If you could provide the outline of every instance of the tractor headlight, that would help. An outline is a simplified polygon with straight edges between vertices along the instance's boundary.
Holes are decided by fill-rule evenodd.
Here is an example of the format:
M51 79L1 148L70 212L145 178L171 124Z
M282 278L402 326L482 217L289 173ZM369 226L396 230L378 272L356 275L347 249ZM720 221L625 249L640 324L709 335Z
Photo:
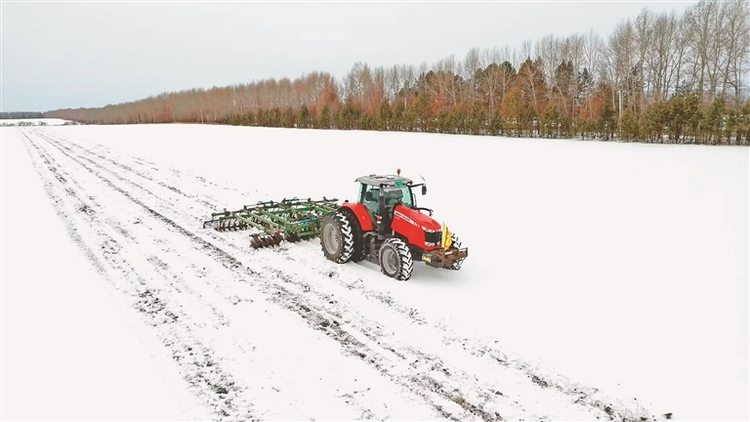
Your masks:
M442 234L442 230L434 230L423 228L425 236L425 245L429 247L438 246L441 244Z

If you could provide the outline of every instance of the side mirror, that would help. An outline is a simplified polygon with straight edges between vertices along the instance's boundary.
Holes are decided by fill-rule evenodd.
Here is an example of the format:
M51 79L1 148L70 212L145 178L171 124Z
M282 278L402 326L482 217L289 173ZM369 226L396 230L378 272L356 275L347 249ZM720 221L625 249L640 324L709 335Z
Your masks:
M426 185L422 185L421 192L423 196L426 195L427 191L427 187Z

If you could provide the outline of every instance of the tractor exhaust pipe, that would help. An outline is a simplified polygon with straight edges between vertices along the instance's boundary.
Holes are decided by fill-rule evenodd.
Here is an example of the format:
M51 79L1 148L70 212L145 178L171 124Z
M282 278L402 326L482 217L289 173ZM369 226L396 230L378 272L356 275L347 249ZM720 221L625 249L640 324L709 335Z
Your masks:
M377 229L378 239L382 241L387 238L387 232L389 231L390 223L388 214L386 208L384 185L381 184L380 187L378 201Z

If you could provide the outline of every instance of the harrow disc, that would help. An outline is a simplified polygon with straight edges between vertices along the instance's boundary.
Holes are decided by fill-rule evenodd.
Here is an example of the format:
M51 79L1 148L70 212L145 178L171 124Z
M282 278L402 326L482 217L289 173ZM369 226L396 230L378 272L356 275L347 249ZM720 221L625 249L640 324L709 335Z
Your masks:
M251 235L250 246L255 249L274 246L279 244L283 239L282 233L277 233L272 235L266 234L255 234Z

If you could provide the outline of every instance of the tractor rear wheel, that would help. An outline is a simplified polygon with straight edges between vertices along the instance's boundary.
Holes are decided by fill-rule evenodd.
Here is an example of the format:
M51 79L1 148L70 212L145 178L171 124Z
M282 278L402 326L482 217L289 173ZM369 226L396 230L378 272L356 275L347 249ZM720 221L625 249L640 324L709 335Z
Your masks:
M349 262L354 252L354 242L351 225L345 215L338 212L334 212L326 215L322 220L320 230L321 247L326 258L334 262L341 264Z
M344 209L342 213L346 216L352 231L352 235L354 244L354 250L350 260L353 262L359 262L366 258L366 249L364 244L363 231L355 214L350 209Z
M389 238L384 241L379 250L379 261L382 273L398 280L408 280L411 276L413 268L413 261L411 253L406 244L400 238Z

